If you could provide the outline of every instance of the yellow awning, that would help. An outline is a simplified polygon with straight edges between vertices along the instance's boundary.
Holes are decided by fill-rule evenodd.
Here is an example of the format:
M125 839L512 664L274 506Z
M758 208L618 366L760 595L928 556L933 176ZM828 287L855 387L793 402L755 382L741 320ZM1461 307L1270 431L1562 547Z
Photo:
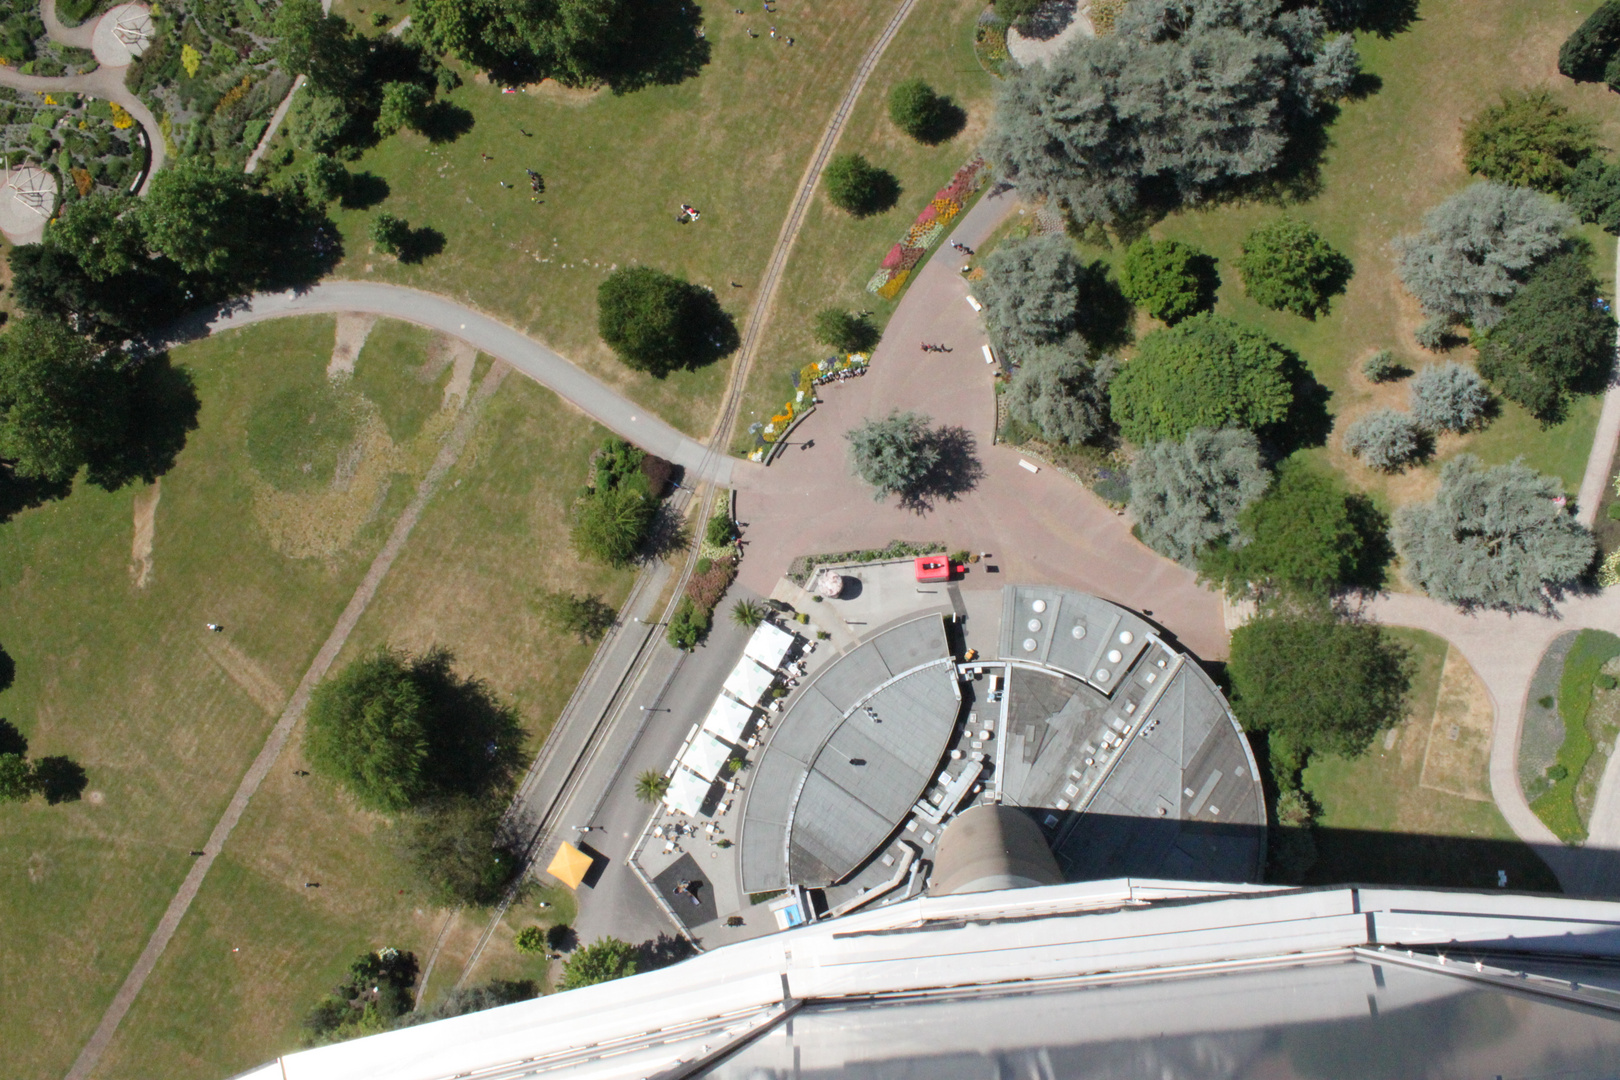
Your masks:
M547 872L572 889L577 889L593 864L592 858L565 841L547 868Z

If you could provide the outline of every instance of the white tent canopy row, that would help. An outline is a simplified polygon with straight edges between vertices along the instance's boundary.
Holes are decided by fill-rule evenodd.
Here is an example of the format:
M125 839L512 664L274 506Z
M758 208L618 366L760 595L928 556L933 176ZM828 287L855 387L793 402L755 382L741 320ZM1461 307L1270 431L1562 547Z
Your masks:
M732 756L732 749L705 730L694 737L680 758L681 765L709 781L718 779L725 764Z
M686 769L677 767L670 779L670 783L663 797L664 803L672 812L694 816L698 815L713 783Z
M795 635L768 622L763 622L757 627L745 648L744 656L771 670L780 668L786 656L797 640Z
M770 688L776 675L745 656L727 678L724 684L724 690L732 695L745 705L752 706L758 704Z
M753 714L752 708L722 694L716 700L702 726L703 730L718 738L733 743L739 743L746 728Z

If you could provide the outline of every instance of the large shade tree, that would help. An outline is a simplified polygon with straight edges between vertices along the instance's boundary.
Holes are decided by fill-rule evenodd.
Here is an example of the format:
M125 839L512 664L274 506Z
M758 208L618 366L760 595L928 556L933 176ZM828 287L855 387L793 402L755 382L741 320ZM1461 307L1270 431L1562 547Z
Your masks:
M875 500L882 501L893 493L904 497L916 494L926 485L941 460L941 453L930 427L930 418L916 413L894 410L885 418L868 419L846 434L853 472L873 488Z
M134 366L125 353L100 348L52 320L30 317L16 321L0 338L0 456L20 476L56 483L70 482L83 467L106 459L125 441L130 421L130 369Z
M1573 518L1557 479L1538 474L1520 462L1487 468L1465 453L1443 465L1439 489L1433 502L1404 506L1395 513L1393 539L1404 560L1406 575L1427 594L1465 608L1549 611L1552 597L1575 583L1589 569L1597 549L1593 536Z
M1195 429L1182 440L1157 442L1144 447L1130 467L1130 504L1141 540L1160 554L1192 566L1200 555L1212 546L1238 537L1242 511L1264 493L1271 479L1262 462L1256 437L1250 432L1236 429L1215 430Z
M1059 342L1076 330L1082 267L1070 242L1061 235L1043 235L1001 245L985 259L983 279L976 290L985 307L987 327L998 348L1013 354L1028 346Z
M1193 429L1231 427L1259 430L1285 421L1294 396L1289 353L1263 333L1207 312L1149 334L1142 341L1136 357L1122 366L1110 385L1111 414L1126 438L1138 444L1180 439Z
M1015 419L1034 425L1047 440L1072 445L1096 441L1109 430L1108 388L1116 366L1109 356L1092 361L1077 335L1066 342L1050 345L1035 345L1023 351L1020 365L1012 378L1005 397L1008 411Z
M1319 11L1309 6L1285 10L1280 0L1152 0L1127 5L1111 35L1078 39L1050 62L1019 68L1002 85L986 154L1026 193L1063 202L1078 222L1109 221L1137 211L1148 188L1167 188L1188 202L1200 201L1240 181L1267 173L1284 163L1296 133L1317 121L1331 102L1346 93L1359 69L1359 59L1348 35L1330 37Z

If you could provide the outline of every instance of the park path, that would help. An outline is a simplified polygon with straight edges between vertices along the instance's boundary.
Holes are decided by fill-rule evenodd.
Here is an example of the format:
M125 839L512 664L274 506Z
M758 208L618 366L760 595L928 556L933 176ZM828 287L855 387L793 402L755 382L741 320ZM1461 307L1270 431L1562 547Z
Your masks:
M609 429L653 453L684 467L690 477L727 486L761 482L764 470L760 465L731 458L685 435L547 347L501 321L445 297L402 286L370 282L328 281L299 290L255 294L223 309L196 315L176 329L164 344L171 344L277 318L328 313L358 313L394 318L433 329L463 341L500 360L554 392Z
M195 861L103 1017L66 1076L66 1080L87 1080L109 1046L121 1023L169 944L218 856L300 720L316 685L330 668L396 560L440 484L459 459L484 408L509 369L497 362L486 374L459 416L429 469L326 640L314 658L205 843L202 855Z

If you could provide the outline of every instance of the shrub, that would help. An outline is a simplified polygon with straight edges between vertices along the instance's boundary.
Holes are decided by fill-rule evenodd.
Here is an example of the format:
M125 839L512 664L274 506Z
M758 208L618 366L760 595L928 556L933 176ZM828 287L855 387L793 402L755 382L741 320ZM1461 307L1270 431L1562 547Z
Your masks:
M306 1044L317 1045L388 1030L401 1017L409 1013L415 1004L411 991L418 973L418 965L414 954L386 948L362 955L352 962L344 980L306 1015L303 1024Z
M1076 445L1096 440L1106 432L1109 422L1107 390L1115 369L1113 359L1105 356L1094 363L1087 358L1084 347L1076 335L1072 344L1035 346L1026 350L1006 392L1007 411L1017 420L1036 426L1044 437L1056 443Z
M421 131L427 119L432 102L432 94L415 83L397 81L383 84L378 117L375 127L378 137L388 137L403 128Z
M707 633L710 625L710 617L708 613L698 608L689 595L683 597L668 625L666 637L671 646L684 651L692 651Z
M1332 294L1342 291L1352 272L1350 261L1330 246L1312 226L1298 219L1286 216L1252 230L1245 239L1236 266L1244 281L1246 293L1258 303L1275 310L1285 310L1312 319L1320 312L1326 311Z
M899 184L891 174L870 164L864 157L858 154L844 154L836 157L828 164L824 176L828 196L834 205L856 217L865 217L888 209L895 205L899 194Z
M1200 314L1171 327L1157 330L1144 337L1136 357L1122 366L1109 388L1112 415L1125 437L1138 444L1179 439L1196 428L1240 427L1255 430L1284 421L1294 396L1288 371L1290 354L1264 334L1213 314Z
M655 513L653 502L645 492L628 487L599 488L580 499L574 505L570 536L575 550L583 557L615 567L626 567L635 561L650 532Z
M409 242L410 236L410 226L406 221L387 212L379 212L372 220L369 229L369 236L376 249L384 254L398 256Z
M1452 333L1456 320L1450 316L1438 315L1426 319L1414 329L1414 340L1422 348L1431 352L1442 352L1451 344Z
M736 539L737 533L736 523L727 511L723 510L713 515L706 526L706 540L713 547L722 547L730 544Z
M1545 771L1545 775L1547 779L1555 783L1566 779L1569 775L1569 771L1567 767L1556 762L1554 765L1548 767Z
M1615 676L1607 673L1601 673L1594 678L1594 684L1598 689L1607 690L1614 690L1620 682Z
M1571 173L1563 193L1569 208L1584 222L1597 224L1609 233L1620 233L1620 165L1606 163L1594 155L1580 162Z
M1142 307L1153 317L1171 325L1213 306L1219 281L1215 271L1215 260L1187 244L1174 240L1156 241L1144 236L1131 245L1120 268L1120 285L1125 296Z
M961 112L948 98L938 94L927 84L918 78L895 84L889 95L889 114L892 121L914 139L927 145L944 141L959 130L961 125Z
M845 353L866 352L875 346L879 336L877 330L864 318L840 308L827 308L819 312L815 319L813 332L816 341Z
M1430 503L1404 506L1396 512L1392 537L1405 562L1408 577L1429 595L1465 608L1549 611L1551 595L1573 585L1591 565L1596 549L1594 538L1559 504L1562 494L1560 481L1538 474L1520 463L1486 468L1470 455L1461 455L1442 466L1438 495Z
M1425 450L1424 431L1409 414L1385 408L1369 413L1351 423L1344 432L1343 447L1371 468L1385 472L1398 472L1419 458Z
M1555 251L1563 242L1563 233L1575 223L1569 211L1554 198L1528 189L1482 180L1438 205L1425 216L1422 232L1396 240L1399 275L1427 314L1471 323L1476 329L1487 330L1501 318L1505 302L1514 294L1523 276L1539 260Z
M1378 351L1364 361L1361 368L1364 377L1375 384L1398 380L1410 374L1409 370L1397 360L1393 352L1387 349Z
M1001 245L984 260L985 275L976 291L986 310L986 326L999 349L1011 354L1033 345L1054 343L1066 339L1078 329L1077 324L1081 265L1070 242L1060 235L1042 235Z
M1171 559L1190 565L1210 546L1237 536L1241 511L1264 493L1269 482L1253 433L1232 429L1213 431L1200 429L1191 432L1181 441L1160 441L1144 447L1130 467L1130 508L1137 520L1137 532L1145 544Z
M1573 394L1601 391L1614 364L1615 322L1611 315L1597 306L1598 284L1587 263L1584 245L1572 245L1537 267L1505 307L1502 317L1479 344L1479 369L1504 395L1547 423L1561 418Z
M1490 395L1482 379L1472 370L1455 363L1425 366L1410 383L1411 414L1416 423L1431 432L1449 431L1465 432L1483 417L1490 402Z
M545 952L547 947L546 930L538 925L529 925L519 930L514 937L514 946L519 953L528 955L541 954Z
M1574 116L1545 89L1503 93L1500 103L1485 108L1470 122L1464 132L1463 145L1465 164L1469 171L1500 182L1556 194L1564 189L1575 166L1597 149L1594 123L1587 118Z
M576 951L564 964L559 989L564 991L609 981L635 974L637 969L637 955L635 947L617 938L603 937Z

